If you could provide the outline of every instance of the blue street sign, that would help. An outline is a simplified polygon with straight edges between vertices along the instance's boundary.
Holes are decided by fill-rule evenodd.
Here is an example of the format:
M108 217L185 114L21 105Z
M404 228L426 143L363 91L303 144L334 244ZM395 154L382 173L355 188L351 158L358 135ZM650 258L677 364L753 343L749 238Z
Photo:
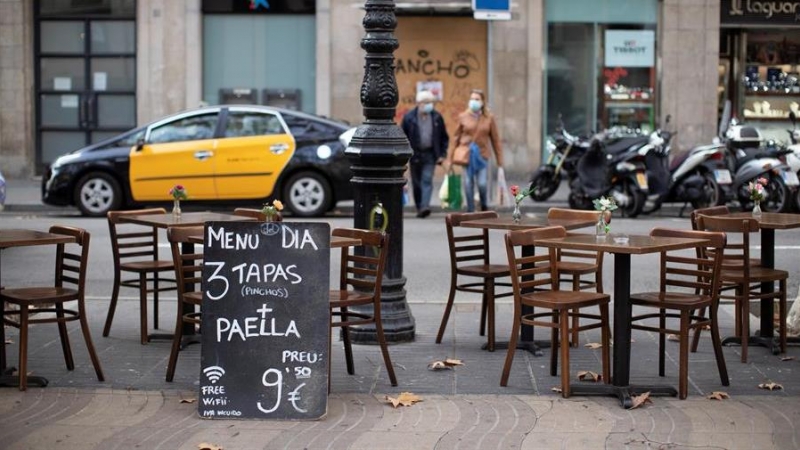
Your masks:
M511 4L510 0L472 0L472 6L474 13L474 18L480 20L511 20Z

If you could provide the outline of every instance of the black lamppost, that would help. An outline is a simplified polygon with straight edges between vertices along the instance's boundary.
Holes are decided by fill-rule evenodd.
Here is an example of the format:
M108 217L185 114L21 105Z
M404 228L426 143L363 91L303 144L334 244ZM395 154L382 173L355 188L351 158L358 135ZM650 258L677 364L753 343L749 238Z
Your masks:
M354 227L364 229L384 229L390 236L388 261L384 276L381 302L384 333L389 342L411 341L414 337L415 323L405 298L405 279L403 275L403 238L402 189L406 181L403 175L405 167L413 152L404 133L394 122L398 94L393 53L399 44L392 31L397 27L394 0L366 0L363 24L366 34L360 45L366 51L364 73L360 94L365 120L357 129L345 153L352 162L355 204L354 209ZM377 342L374 326L350 331L354 342Z

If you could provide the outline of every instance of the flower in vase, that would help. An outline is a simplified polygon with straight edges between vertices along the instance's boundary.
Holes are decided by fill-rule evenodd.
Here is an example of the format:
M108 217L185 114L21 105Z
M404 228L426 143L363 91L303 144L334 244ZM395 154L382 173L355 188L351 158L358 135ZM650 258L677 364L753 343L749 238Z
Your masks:
M276 217L280 216L280 211L284 210L284 207L281 201L276 199L271 204L267 203L263 205L262 212L266 216L268 221L274 221Z
M527 189L521 190L518 185L512 185L509 189L512 196L513 196L514 200L517 205L524 199L530 195L534 192L535 188L531 189Z
M601 197L592 201L595 209L596 210L601 212L601 219L603 220L605 233L608 233L610 230L609 224L611 219L611 212L618 208L615 201L612 197Z
M169 194L174 200L187 200L188 196L187 192L184 186L180 184L176 184L173 188L170 189Z
M768 184L768 180L763 177L759 177L756 181L752 181L748 183L748 188L749 198L754 201L760 202L764 200L766 192L765 186Z

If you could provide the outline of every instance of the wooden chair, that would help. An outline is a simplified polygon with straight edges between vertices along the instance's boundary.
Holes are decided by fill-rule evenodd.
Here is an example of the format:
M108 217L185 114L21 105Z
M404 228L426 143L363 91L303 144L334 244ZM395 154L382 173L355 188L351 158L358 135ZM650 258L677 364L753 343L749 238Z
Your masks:
M266 215L260 209L242 208L235 208L233 215L237 215L240 216L253 218L260 221L266 221Z
M361 239L361 246L342 248L341 254L339 290L330 290L331 328L341 327L348 374L354 374L354 368L349 330L351 326L374 324L377 338L392 387L397 385L396 376L391 362L383 329L381 315L381 295L382 281L388 253L389 237L383 232L344 228L332 229L333 236ZM357 311L350 310L351 307L356 307ZM370 304L373 311L368 311Z
M603 293L603 252L571 250L565 250L557 249L557 269L559 282L569 282L570 278L565 280L564 275L571 277L572 291L591 289L595 289L597 293ZM601 211L583 211L559 208L549 208L548 213L548 220L572 220L581 219L598 221ZM573 347L577 347L579 343L579 316L574 314L573 333L571 340ZM594 274L594 281L582 280L580 276Z
M602 375L604 383L609 383L610 376L609 343L609 316L608 307L610 298L607 294L578 291L559 291L556 249L549 249L543 254L535 256L520 256L522 247L535 245L537 240L563 237L567 234L563 227L547 227L545 228L509 232L505 238L506 247L512 281L514 298L514 319L505 362L501 379L501 387L507 384L521 325L539 326L551 328L551 351L550 371L552 376L557 375L558 354L561 353L561 381L562 397L570 397L569 339L573 324L578 322L569 320L577 315L585 319L592 319L591 323L579 327L580 332L600 327L602 348ZM534 308L544 308L546 312L522 314L522 305ZM600 306L600 314L580 313L581 308ZM541 290L548 284L552 290Z
M167 231L167 238L170 244L178 290L176 322L166 376L166 381L173 382L178 355L181 349L184 323L199 325L201 321L201 313L199 309L202 303L202 292L198 290L186 292L185 288L187 284L194 285L197 290L201 288L203 255L201 252L187 253L182 253L182 244L186 243L191 236L203 235L204 226L189 226L187 227L170 227ZM184 314L184 304L194 305L194 312Z
M750 233L756 233L760 230L758 220L751 218L728 218L707 216L701 215L698 219L698 226L701 230L725 232L729 235L734 234L740 234L742 238L741 248L732 249L730 245L726 247L726 262L723 266L721 274L722 287L723 293L726 286L735 286L734 295L721 294L720 299L734 300L735 307L736 335L741 338L741 361L747 363L749 330L749 305L751 300L779 300L779 335L780 349L783 354L786 350L787 279L788 275L787 271L766 268L744 263L751 260L749 251L750 245ZM764 293L760 292L760 283L765 282L780 282L778 291ZM738 259L738 263L728 264L727 260Z
M724 205L698 209L692 212L690 217L693 230L699 230L698 221L699 216L721 216L729 214L730 212L728 207ZM723 270L730 268L739 268L741 265L741 259L732 254L731 257L723 259ZM726 244L726 249L733 250L742 249L742 244L740 241L739 243L728 241ZM753 267L761 266L761 260L758 258L750 258L750 265Z
M680 252L662 252L660 266L660 288L658 292L649 292L632 294L630 300L632 305L658 310L632 316L632 329L651 331L659 333L659 376L665 376L665 342L668 334L676 334L679 338L679 399L686 399L688 391L688 360L690 331L707 327L711 329L712 342L722 386L730 385L720 339L718 321L718 311L720 279L726 237L724 233L662 229L656 227L649 235L656 237L707 239L710 243L697 245L694 257ZM667 327L667 318L678 319L678 328ZM653 326L640 321L658 319L658 326ZM704 314L696 315L695 311L705 311L706 307L710 312L707 319Z
M487 212L451 213L446 216L446 226L450 258L451 273L449 294L440 326L437 334L436 343L441 343L453 305L457 291L477 293L482 295L481 313L479 335L484 336L488 321L488 351L494 351L495 343L495 299L513 295L512 292L497 294L494 289L499 286L511 287L511 283L497 283L498 279L511 276L506 264L490 264L490 258L488 229L466 229L461 227L462 221L497 218L498 214L492 210ZM473 280L477 278L479 281L460 282L459 277L466 277Z
M63 226L54 226L49 229L50 233L71 236L76 240L75 244L57 244L55 265L55 281L53 286L21 287L6 287L0 290L0 306L4 323L19 329L19 390L24 391L27 387L27 375L28 329L30 324L49 323L57 323L63 353L68 370L74 370L74 362L66 326L67 322L78 320L94 368L99 381L104 381L103 372L91 338L89 326L86 316L85 297L86 276L89 252L90 234L83 229ZM5 310L5 302L18 306L17 310ZM77 308L65 309L67 302L76 302ZM0 337L5 342L5 334L2 330ZM17 316L18 320L14 321L12 316ZM2 352L5 361L5 347Z
M139 292L140 322L140 340L143 345L148 343L147 295L153 293L153 316L154 328L159 329L159 292L176 291L175 280L159 278L161 274L172 272L174 268L171 261L158 259L158 228L120 223L121 218L134 215L147 215L166 214L166 210L162 208L124 211L110 211L107 215L114 265L114 279L112 295L103 331L104 338L109 335L117 304L120 287L136 288ZM136 275L135 277L123 278L123 273ZM167 285L158 285L164 281Z

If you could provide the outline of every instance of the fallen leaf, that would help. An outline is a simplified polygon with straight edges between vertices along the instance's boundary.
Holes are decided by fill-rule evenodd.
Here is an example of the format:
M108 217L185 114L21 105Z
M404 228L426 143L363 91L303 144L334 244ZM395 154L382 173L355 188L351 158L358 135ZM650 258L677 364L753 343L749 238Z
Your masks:
M444 363L445 362L439 361L434 361L428 365L428 369L431 370L435 371L440 370L449 370L452 368Z
M413 393L407 392L402 392L398 397L394 397L386 396L386 400L392 404L395 409L400 405L406 406L410 406L417 402L422 401L422 398Z
M551 391L558 393L562 393L563 392L561 388L559 387L553 387L552 386Z
M198 400L194 398L182 398L179 403L183 404L184 403L194 403Z
M6 345L12 344L15 342L11 339L6 339L5 342Z
M593 349L597 349L602 348L602 344L600 343L588 343L584 345L587 348Z
M795 357L793 356L783 356L785 357L781 357L781 361L790 361L795 359Z
M761 389L763 389L772 391L775 390L782 390L783 386L779 384L773 382L769 382L767 383L762 383L757 386Z
M198 449L201 450L224 450L224 448L220 446L218 446L214 444L204 442L199 444L198 445Z
M597 382L602 380L602 375L595 373L591 371L581 371L579 372L578 373L578 379L581 380L585 380L589 381Z
M706 399L713 400L722 400L730 398L730 397L726 392L718 391L714 391L706 397L708 398Z
M650 393L649 391L636 396L632 396L632 405L630 409L635 409L648 403L653 403L649 398Z
M678 335L672 334L668 334L667 336L667 340L672 341L680 341L680 339Z
M457 366L464 365L461 359L446 359L444 362L445 365L450 366Z

